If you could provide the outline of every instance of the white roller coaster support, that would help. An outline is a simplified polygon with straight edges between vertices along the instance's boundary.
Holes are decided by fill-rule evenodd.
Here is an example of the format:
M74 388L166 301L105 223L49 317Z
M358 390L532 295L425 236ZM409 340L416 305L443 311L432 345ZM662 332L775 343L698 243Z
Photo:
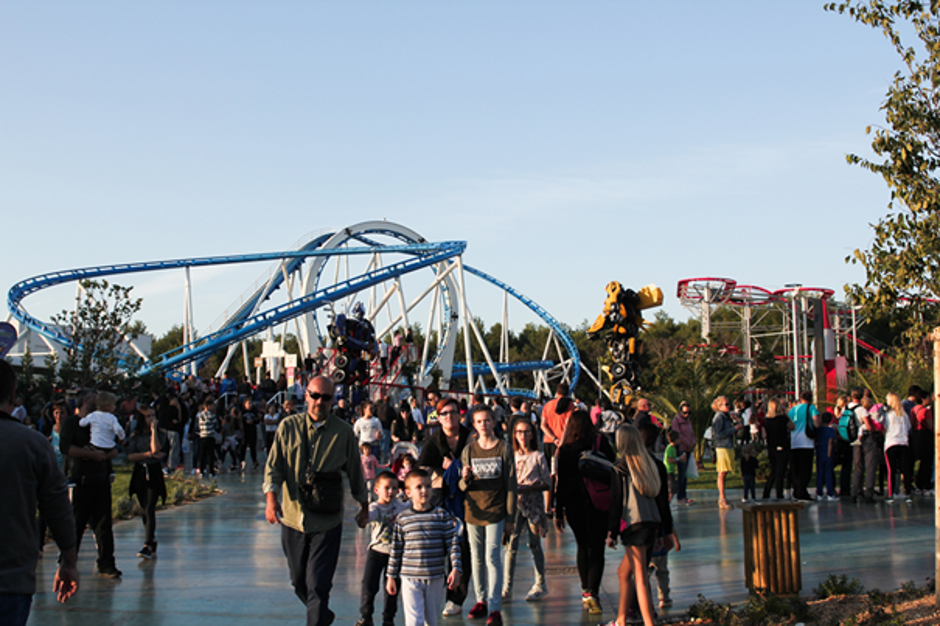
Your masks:
M376 337L381 337L390 332L398 324L404 319L406 327L408 323L405 314L410 311L428 296L433 289L436 295L440 292L436 291L440 283L456 269L456 265L451 265L435 279L435 281L430 285L416 298L405 308L403 298L400 299L402 309L405 313L398 315L387 327L383 328L381 332L376 333ZM401 289L400 282L397 282L393 290L398 290L401 294ZM431 323L429 319L429 328Z
M462 255L457 257L460 307L461 309L461 321L464 341L468 381L467 388L472 391L474 388L474 379L470 339L468 327L468 310L466 300L465 277L462 260Z
M603 389L603 386L599 379L593 375L589 368L586 367L583 361L581 363L583 372L597 385L599 392L606 393Z
M395 284L398 294L399 305L402 312L397 319L401 319L406 331L406 335L409 327L409 323L407 315L409 309L405 305L403 290L401 284L400 276L395 278Z
M374 313L375 317L378 315L398 289L397 285L393 285L392 290L387 290L383 297L378 304ZM389 328L391 328L393 323L390 318L389 325L380 333L376 333L376 339L379 340L387 333ZM376 320L374 317L369 319L374 324Z
M431 341L430 338L432 326L437 308L438 299L440 298L440 287L438 281L433 285L434 293L431 300L431 304L427 326L427 333L422 350L419 372L419 386L426 387L430 377L425 375L427 367L427 360Z
M501 379L501 376L498 374L487 346L486 347L485 339L472 317L469 317L469 324L473 330L478 343L483 353L490 370L496 381L497 387L503 396L509 396L506 388ZM466 307L468 317L470 313L469 307ZM480 382L483 386L483 380L481 376Z
M237 344L232 344L227 349L225 358L216 372L215 376L220 377L227 371L234 354L237 349ZM271 271L270 275L264 285L261 294L269 294L275 278L279 272ZM261 304L265 299L265 297L258 297L253 304L249 317L254 316L260 308ZM283 273L287 260L280 262L280 268ZM271 370L270 359L268 359L269 363L269 373ZM268 334L271 335L272 331L269 329Z
M185 267L184 286L184 326L183 341L184 345L188 345L195 340L193 329L193 313L192 290L190 267ZM190 374L194 376L197 374L197 365L195 361L190 364Z

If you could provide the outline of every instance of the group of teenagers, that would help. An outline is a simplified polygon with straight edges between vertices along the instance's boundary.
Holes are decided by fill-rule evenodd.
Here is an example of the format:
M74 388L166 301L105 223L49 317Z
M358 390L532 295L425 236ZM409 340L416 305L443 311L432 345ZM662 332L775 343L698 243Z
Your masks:
M732 410L727 398L721 396L712 404L715 412L711 427L718 477L719 507L730 508L724 487L725 475L733 470L735 448L739 448L745 500L756 499L755 480L759 447L766 448L770 472L763 490L762 499L790 499L808 501L851 499L858 503L873 503L875 495L885 495L889 504L903 497L909 503L915 495L934 495L934 423L931 394L913 385L903 401L897 393L888 393L879 402L868 389L853 388L848 395L839 396L831 410L818 411L811 392L804 392L795 404L777 397L767 398L766 411L752 422L760 425L750 442L746 421ZM815 462L815 494L809 491ZM836 467L841 467L837 490Z
M430 429L412 469L400 475L390 470L377 471L373 484L374 500L369 506L370 543L362 584L359 626L372 626L375 597L383 587L382 625L391 626L396 612L396 591L411 590L400 595L407 624L436 624L438 615L459 615L472 587L476 601L465 615L491 626L502 624L502 604L512 598L519 542L525 535L533 558L534 582L524 598L536 602L547 594L543 540L553 522L558 533L570 528L576 541L583 610L594 615L602 614L599 591L604 572L606 548L621 544L625 551L618 570L620 596L615 619L609 624L623 626L630 620L652 625L656 620L649 578L651 563L666 572L665 553L681 546L672 524L668 472L651 450L663 433L651 419L636 423L623 419L612 433L601 432L587 409L568 396L563 385L557 396L542 407L540 421L526 411L518 411L499 424L490 405L476 403L463 414L457 398L435 398ZM668 587L660 577L660 607L669 606ZM438 582L416 595L414 586L432 579ZM401 488L407 497L403 502L398 496ZM549 423L549 433L539 425Z

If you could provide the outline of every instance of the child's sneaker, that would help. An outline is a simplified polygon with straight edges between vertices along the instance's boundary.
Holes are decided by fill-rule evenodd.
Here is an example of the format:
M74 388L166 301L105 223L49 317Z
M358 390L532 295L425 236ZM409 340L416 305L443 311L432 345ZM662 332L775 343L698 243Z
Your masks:
M525 599L528 601L536 601L540 600L546 596L547 592L546 588L542 585L535 583L527 594Z
M488 608L486 603L481 602L477 602L471 609L468 613L468 619L481 619L487 616L488 612Z
M448 600L446 603L442 613L443 616L453 616L461 614L461 606L457 604L452 601Z

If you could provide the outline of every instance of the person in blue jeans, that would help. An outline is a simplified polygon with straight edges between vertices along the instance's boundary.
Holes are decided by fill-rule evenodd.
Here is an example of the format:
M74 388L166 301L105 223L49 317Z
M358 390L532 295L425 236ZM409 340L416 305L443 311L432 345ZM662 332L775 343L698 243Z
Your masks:
M816 460L816 500L826 499L832 501L838 500L834 487L834 461L835 431L831 426L833 415L830 411L824 411L820 417L821 424L817 431L815 442ZM827 497L822 496L824 485L827 492Z

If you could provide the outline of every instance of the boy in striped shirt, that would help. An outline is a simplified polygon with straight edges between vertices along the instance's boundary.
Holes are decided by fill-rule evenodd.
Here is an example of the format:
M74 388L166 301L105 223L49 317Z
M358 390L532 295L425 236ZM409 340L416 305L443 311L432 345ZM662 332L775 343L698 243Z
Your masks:
M429 474L421 469L413 469L405 477L405 491L412 503L411 509L400 512L394 523L390 559L388 564L386 590L391 595L398 594L400 576L401 582L402 604L406 626L436 626L444 593L447 559L450 558L452 569L446 580L446 586L451 589L459 587L461 574L460 548L458 523L451 514L442 508L431 506L431 482Z

